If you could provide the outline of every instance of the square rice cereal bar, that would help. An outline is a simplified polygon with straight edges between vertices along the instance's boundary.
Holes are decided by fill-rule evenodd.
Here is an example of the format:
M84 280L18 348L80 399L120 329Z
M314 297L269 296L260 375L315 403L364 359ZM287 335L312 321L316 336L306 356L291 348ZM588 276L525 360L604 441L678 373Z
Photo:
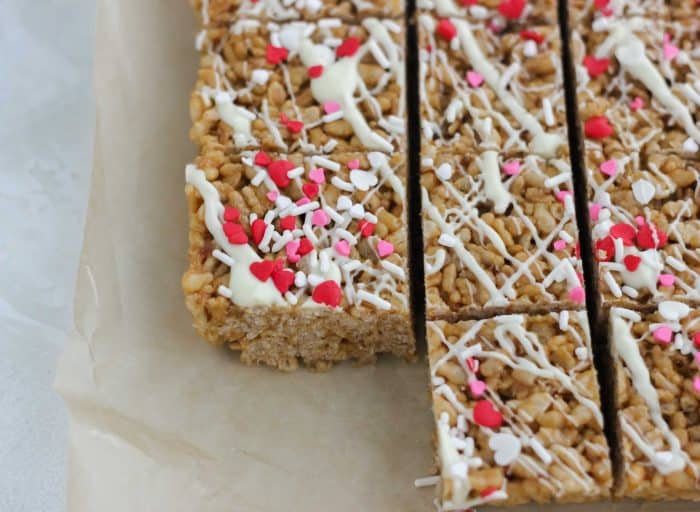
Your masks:
M190 132L191 138L201 146L207 138L213 138L230 148L312 154L325 154L358 151L382 151L386 153L406 151L404 54L405 34L401 21L367 18L355 25L335 19L324 19L314 22L265 23L255 20L240 20L227 27L207 29L199 43L202 53L198 79L190 103L193 126Z
M534 24L554 25L558 23L556 0L415 0L419 12L427 12L441 18L456 17L472 23L488 23L496 32L515 28L525 28Z
M496 314L551 308L574 309L582 307L584 300L577 228L573 201L571 170L566 160L556 159L546 160L534 155L506 158L490 149L477 156L465 155L461 157L437 149L423 152L421 172L427 318L470 318Z
M586 154L590 216L594 254L598 263L599 285L603 301L608 305L635 307L670 299L691 301L700 304L700 180L700 162L686 160L676 155L655 154L648 156L617 151L609 158L599 150L588 148Z
M439 494L442 510L464 510L480 504L513 505L528 502L586 502L609 496L612 480L608 446L603 431L603 418L585 311L564 311L541 315L506 315L478 321L447 322L435 321L428 323L428 340L433 396L433 406L437 429L437 454L441 479Z
M616 398L622 465L620 473L621 479L616 494L621 497L650 500L655 499L700 499L700 311L679 302L669 301L659 304L657 309L646 312L636 312L628 309L612 308L610 316L610 334L616 373Z
M206 147L186 172L190 227L189 267L182 279L186 303L194 318L194 326L206 340L241 352L241 359L247 364L265 364L287 370L295 369L300 362L321 370L340 360L372 361L378 353L388 352L411 359L415 351L410 316L405 200L406 169L403 155L389 156L380 152L336 154L331 157L244 152L233 156L226 153L224 144L214 143Z
M521 30L505 30L497 33L485 23L472 24L458 17L440 18L424 12L418 17L421 101L421 128L424 144L439 146L459 154L490 149L505 153L534 153L547 158L568 153L564 91L560 49L560 37L557 25L534 25Z

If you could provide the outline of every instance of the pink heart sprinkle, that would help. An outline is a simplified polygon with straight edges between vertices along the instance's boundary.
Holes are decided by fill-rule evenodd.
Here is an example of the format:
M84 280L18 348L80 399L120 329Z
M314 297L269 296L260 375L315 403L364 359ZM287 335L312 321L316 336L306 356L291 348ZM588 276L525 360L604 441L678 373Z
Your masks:
M553 244L554 249L557 251L561 251L565 249L567 244L566 241L559 239L560 240L556 240Z
M341 255L346 257L350 255L351 249L348 241L346 240L341 240L337 242L335 246L335 250Z
M323 210L319 209L314 211L312 217L312 224L315 226L326 226L330 221L328 215Z
M338 102L332 101L328 101L323 104L324 112L327 114L331 114L340 111L341 107L341 106Z
M636 111L644 107L644 102L642 98L638 96L637 95L629 104L629 106L632 111Z
M640 216L636 216L635 219L635 221L638 226L642 226L645 225L646 221L645 221L644 217Z
M571 196L572 192L568 190L564 190L560 191L557 191L555 194L556 197L560 202L565 203L567 196Z
M352 170L357 169L360 167L360 163L359 159L355 159L348 162L347 167Z
M317 184L321 184L325 182L325 172L323 168L314 168L316 169L312 169L309 173L309 178L312 182Z
M666 60L672 60L678 55L680 51L678 47L669 42L665 42L663 46L663 50L664 56Z
M590 216L593 221L598 221L600 212L602 209L602 205L601 205L597 203L590 203L589 206L589 212Z
M569 293L569 299L577 303L584 303L585 299L585 291L583 287L578 286L571 289Z
M672 338L673 333L670 327L663 325L656 328L653 332L653 337L658 341L665 344L670 342Z
M486 385L484 381L478 380L472 380L469 384L471 393L474 397L478 397L482 396L486 389Z
M390 255L394 252L394 247L391 243L384 240L380 240L377 245L377 249L378 255L382 258L386 257Z
M303 197L299 199L294 203L298 206L301 206L305 204L307 204L311 202L309 198L307 197Z
M269 191L266 196L271 202L275 202L276 200L279 196L279 192L275 191Z
M696 392L700 392L700 376L696 376L693 380L693 385L694 389Z
M516 175L520 173L520 162L518 161L512 161L508 162L503 165L503 169L504 173L510 176Z
M671 274L660 274L658 278L659 282L662 286L670 287L671 285L672 287L675 282L675 276Z
M611 177L615 175L617 171L617 160L608 160L600 164L600 171L604 174Z
M300 246L300 242L296 240L291 240L293 241L288 242L285 247L285 251L287 255L288 260L292 263L296 263L300 260L300 256L298 253Z
M479 87L483 83L484 79L483 75L477 72L473 71L468 71L466 77L467 77L467 81L471 87Z

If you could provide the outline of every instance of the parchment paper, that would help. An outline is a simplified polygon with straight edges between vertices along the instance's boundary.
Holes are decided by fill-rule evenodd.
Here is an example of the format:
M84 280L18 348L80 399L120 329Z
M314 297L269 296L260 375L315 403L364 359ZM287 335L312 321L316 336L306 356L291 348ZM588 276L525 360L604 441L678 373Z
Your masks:
M184 0L104 0L99 3L96 60L97 125L95 162L85 240L75 298L76 334L68 343L58 369L56 387L70 411L68 510L92 512L189 511L430 511L434 489L414 489L413 479L427 475L432 462L432 432L426 363L408 364L387 358L375 366L358 368L342 365L323 375L302 370L292 374L241 365L234 354L204 344L192 330L180 287L180 276L185 267L186 229L184 166L195 153L186 136L189 125L187 105L196 70L194 18ZM565 509L584 511L614 510L605 504ZM673 510L693 510L687 503Z

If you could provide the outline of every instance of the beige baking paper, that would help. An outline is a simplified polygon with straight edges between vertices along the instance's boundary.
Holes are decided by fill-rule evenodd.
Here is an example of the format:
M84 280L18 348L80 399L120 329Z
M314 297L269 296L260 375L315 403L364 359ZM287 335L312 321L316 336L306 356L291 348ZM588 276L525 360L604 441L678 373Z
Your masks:
M196 75L195 22L185 0L102 0L99 10L96 61L97 123L96 150L90 205L75 301L77 334L69 340L58 369L56 386L69 408L71 420L69 447L68 510L72 512L160 512L399 511L432 511L433 488L415 490L413 479L427 475L432 461L427 368L423 362L412 365L385 358L375 367L355 368L343 365L321 375L302 370L292 374L242 366L234 355L201 342L193 331L180 288L180 276L185 266L186 226L184 167L195 151L187 140L189 91ZM566 510L591 511L613 510L612 505L584 506Z

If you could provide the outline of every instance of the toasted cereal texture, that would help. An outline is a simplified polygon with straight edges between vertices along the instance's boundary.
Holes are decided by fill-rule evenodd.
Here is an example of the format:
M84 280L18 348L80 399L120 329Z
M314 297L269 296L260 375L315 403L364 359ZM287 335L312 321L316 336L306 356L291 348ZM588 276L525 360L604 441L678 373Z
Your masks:
M572 194L571 172L567 161L555 159L547 161L533 155L505 159L493 151L487 151L478 156L459 157L439 151L424 151L421 172L427 314L428 318L477 318L504 312L582 308L584 299L581 278L581 263L578 256L578 235Z
M623 18L603 18L594 29L591 25L581 23L575 27L572 36L572 51L577 70L578 113L584 130L585 147L600 151L607 159L617 152L635 152L647 157L659 153L681 155L685 158L700 159L700 110L696 85L700 79L700 59L698 51L700 38L700 21L696 15L684 20L672 21L647 13L646 17ZM603 123L609 126L602 130L594 128L593 123ZM640 58L645 71L636 72L637 63Z
M621 439L622 464L621 481L616 493L620 497L650 500L665 499L700 499L700 374L698 366L700 343L700 312L677 302L665 302L652 312L640 313L614 307L611 312L611 337L617 377L616 398Z
M390 157L381 153L352 153L326 157L245 152L230 155L225 145L211 138L187 172L188 184L186 188L190 217L189 267L182 280L188 308L193 312L195 328L208 340L241 351L244 362L265 364L293 370L300 361L317 368L348 357L363 362L372 360L377 353L388 352L411 359L415 350L410 324L404 197L405 165L402 155ZM293 176L280 176L280 166Z
M229 26L208 28L201 41L202 54L197 82L189 104L194 125L190 132L191 139L200 145L207 136L214 136L228 148L321 154L367 151L400 152L405 150L404 53L404 31L400 21L366 18L356 25L336 20L274 24L242 19Z
M603 431L598 388L585 312L565 312L540 315L506 315L485 320L451 323L439 321L428 322L428 341L441 477L441 504L444 510L462 510L484 503L512 505L530 502L581 502L597 500L609 495L612 479L607 443Z
M636 307L669 299L690 301L700 303L700 215L698 198L700 193L700 162L686 160L676 155L627 153L615 152L609 160L598 150L588 149L586 155L590 206L595 256L598 261L602 299L609 305Z
M471 25L458 18L440 19L428 14L420 14L419 19L421 106L421 125L424 145L439 146L460 155L490 149L509 154L530 152L546 157L567 155L566 118L560 48L560 35L556 24L529 26L526 31L514 30L495 33L484 23Z
M201 23L206 25L230 23L242 18L248 18L279 22L299 20L309 21L324 18L338 18L350 21L366 17L402 17L405 9L404 0L297 0L293 1L285 0L189 0L197 13Z

